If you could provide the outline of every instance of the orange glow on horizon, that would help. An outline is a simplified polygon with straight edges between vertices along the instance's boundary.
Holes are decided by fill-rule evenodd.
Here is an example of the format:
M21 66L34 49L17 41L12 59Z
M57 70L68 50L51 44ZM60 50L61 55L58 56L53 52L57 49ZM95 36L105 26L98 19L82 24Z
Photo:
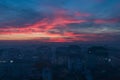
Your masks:
M32 34L24 33L26 34L22 33L18 33L20 34L4 34L0 35L0 40L30 40L40 38L62 38L66 36L54 35L49 35L45 33L30 33Z
M61 35L60 34L56 34L44 33L39 33L35 32L37 33L19 33L5 34L1 34L0 36L0 40L10 40L8 41L15 40L19 40L17 41L22 40L36 40L42 42L68 42L81 41L81 42L92 41L95 39L98 40L96 39L100 37L101 36L94 34L75 34L71 32L67 32ZM103 37L102 35L101 37Z

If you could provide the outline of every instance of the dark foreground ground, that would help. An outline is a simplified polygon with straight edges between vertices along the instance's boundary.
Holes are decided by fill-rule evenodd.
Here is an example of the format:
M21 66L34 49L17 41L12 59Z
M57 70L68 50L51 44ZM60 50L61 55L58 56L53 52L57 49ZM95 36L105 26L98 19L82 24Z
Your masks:
M81 44L43 44L38 44L36 45L23 45L19 46L13 45L15 46L6 45L8 46L1 45L0 48L0 80L120 80L120 50L119 45L108 45L103 45Z

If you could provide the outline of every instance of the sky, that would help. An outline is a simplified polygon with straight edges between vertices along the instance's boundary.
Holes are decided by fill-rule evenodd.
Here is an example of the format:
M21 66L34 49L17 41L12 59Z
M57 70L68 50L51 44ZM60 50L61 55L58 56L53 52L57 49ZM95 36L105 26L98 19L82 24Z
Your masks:
M120 0L0 0L0 41L9 40L7 41L14 40L37 40L43 42L95 42L119 42L120 40Z

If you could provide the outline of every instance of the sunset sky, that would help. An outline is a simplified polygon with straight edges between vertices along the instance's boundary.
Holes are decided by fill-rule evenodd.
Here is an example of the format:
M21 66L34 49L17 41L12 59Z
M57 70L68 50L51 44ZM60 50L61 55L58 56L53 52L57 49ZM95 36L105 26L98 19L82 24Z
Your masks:
M120 41L120 0L0 0L0 40L36 40L44 42L72 42L76 41L78 42L97 41Z

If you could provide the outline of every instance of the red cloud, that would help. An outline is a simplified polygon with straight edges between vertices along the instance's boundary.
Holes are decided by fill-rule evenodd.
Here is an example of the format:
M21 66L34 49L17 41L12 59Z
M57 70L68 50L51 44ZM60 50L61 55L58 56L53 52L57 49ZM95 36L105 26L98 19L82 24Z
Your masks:
M45 42L43 41L48 42L65 42L82 41L92 41L97 40L102 37L103 37L103 36L96 34L85 34L84 32L84 34L69 32L63 32L62 34L58 33L48 33L49 30L54 29L59 26L64 28L68 28L69 30L69 26L67 26L68 24L75 23L79 24L89 22L93 22L97 24L111 23L115 23L120 21L120 19L102 19L90 20L92 21L88 20L80 19L76 18L76 16L79 17L88 17L91 15L89 14L84 14L77 12L78 13L73 13L73 15L70 15L72 14L64 10L58 10L60 11L56 11L52 14L55 16L51 17L53 18L47 17L33 24L27 24L26 26L18 28L14 27L4 28L0 28L0 40L7 40L5 39L12 40L39 40Z
M37 23L31 24L27 24L26 26L19 28L14 27L14 25L12 28L12 26L8 28L1 28L0 31L1 31L0 34L5 33L25 33L40 32L45 32L49 30L58 27L56 26L67 27L66 25L73 23L80 23L78 24L87 22L87 20L77 19L75 17L68 15L68 13L66 11L62 10L58 11L55 11L53 14L52 20L50 17L47 17L41 20L36 22ZM84 16L86 15L81 15Z
M98 19L94 20L94 23L98 24L111 23L115 23L120 22L120 19L116 18L112 18L114 19Z

